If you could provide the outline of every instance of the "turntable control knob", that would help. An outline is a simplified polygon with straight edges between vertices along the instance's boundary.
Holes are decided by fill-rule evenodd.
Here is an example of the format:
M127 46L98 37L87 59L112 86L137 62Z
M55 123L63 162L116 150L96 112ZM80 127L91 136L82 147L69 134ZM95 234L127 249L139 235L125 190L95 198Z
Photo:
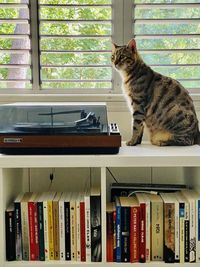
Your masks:
M110 134L119 134L120 133L119 130L118 125L115 123L111 123L109 126L110 130Z

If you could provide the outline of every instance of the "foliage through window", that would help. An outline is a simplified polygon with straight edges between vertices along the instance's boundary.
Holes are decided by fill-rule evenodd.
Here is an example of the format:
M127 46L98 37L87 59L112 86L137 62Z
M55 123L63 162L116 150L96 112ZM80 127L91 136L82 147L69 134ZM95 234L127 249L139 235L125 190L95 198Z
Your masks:
M187 88L194 93L198 93L198 89L200 89L200 13L200 0L134 0L135 5L133 19L134 17L134 34L137 40L137 44L143 58L150 65L157 71L163 74L177 79Z
M138 48L146 63L150 65L157 71L177 79L193 93L199 93L200 87L200 0L0 0L0 92L31 92L33 88L36 92L70 92L79 93L80 91L89 93L94 92L100 93L117 92L116 87L117 76L112 70L110 61L111 49L111 38L118 43L123 43L132 37L136 38ZM125 13L125 6L129 3L132 8L132 16ZM119 27L122 30L119 37Z

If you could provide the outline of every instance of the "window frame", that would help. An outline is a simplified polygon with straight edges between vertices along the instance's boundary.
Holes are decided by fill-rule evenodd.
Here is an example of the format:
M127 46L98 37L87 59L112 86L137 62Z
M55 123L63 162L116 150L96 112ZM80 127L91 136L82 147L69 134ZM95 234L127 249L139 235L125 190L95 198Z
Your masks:
M33 99L36 101L76 101L80 99L82 101L110 101L117 102L124 101L122 90L122 83L121 78L118 72L114 69L112 69L112 89L108 90L91 89L89 90L85 89L81 90L81 89L76 90L72 89L66 89L66 91L58 89L53 90L45 89L40 89L40 73L39 50L39 27L35 27L35 24L39 26L38 11L38 0L30 0L30 24L31 46L32 56L31 54L32 66L32 74L33 84L32 89L5 89L0 90L0 94L2 98L9 102L12 100L17 101L29 101ZM135 37L134 28L134 8L135 4L133 0L112 0L112 34L111 36L112 42L116 42L118 44L122 44L127 43L130 39ZM195 101L200 100L200 92L196 94L191 93L191 95ZM12 94L12 98L10 97ZM65 97L63 100L63 96Z

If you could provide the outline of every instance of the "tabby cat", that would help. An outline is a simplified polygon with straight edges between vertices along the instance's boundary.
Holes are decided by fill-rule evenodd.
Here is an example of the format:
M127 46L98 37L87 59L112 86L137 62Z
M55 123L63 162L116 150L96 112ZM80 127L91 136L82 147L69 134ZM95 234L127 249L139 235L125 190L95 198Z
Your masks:
M175 145L185 146L200 143L200 137L197 117L192 100L187 91L178 81L160 74L151 69L149 66L144 63L137 50L135 40L131 39L127 45L120 46L113 44L111 61L115 67L120 73L123 79L125 95L127 96L128 102L133 112L133 132L131 140L127 142L127 145L133 146L141 143L145 122L150 134L150 140L152 144L160 146Z

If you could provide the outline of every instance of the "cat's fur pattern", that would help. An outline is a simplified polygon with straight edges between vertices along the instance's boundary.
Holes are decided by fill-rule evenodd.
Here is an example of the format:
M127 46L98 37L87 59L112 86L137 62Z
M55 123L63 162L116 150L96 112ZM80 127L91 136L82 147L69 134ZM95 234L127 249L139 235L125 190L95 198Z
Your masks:
M178 81L160 74L152 70L149 66L144 63L136 49L136 43L133 38L127 45L119 46L113 44L112 55L111 59L114 66L120 73L123 79L125 93L128 97L130 106L133 112L133 132L131 140L127 142L127 145L136 145L141 143L145 123L150 133L150 140L152 144L160 146L171 145L192 145L200 142L197 116L196 115L192 100L187 91Z

